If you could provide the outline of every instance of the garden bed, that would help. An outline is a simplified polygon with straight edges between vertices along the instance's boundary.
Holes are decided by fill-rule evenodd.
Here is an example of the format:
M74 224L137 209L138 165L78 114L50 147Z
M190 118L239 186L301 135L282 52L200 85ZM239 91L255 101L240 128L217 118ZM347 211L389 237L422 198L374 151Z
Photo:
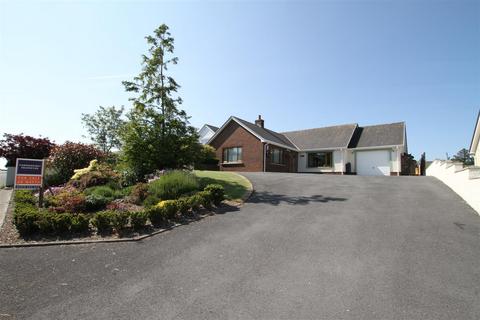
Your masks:
M55 195L46 195L47 208L38 208L35 204L38 199L33 194L24 191L16 192L8 211L3 225L0 231L0 246L42 245L97 242L134 241L186 224L196 221L213 214L236 210L250 189L248 180L232 173L233 178L226 181L217 176L215 180L198 178L190 173L175 172L152 183L136 185L128 188L115 190L105 185L90 188L78 189L68 186L57 189ZM231 184L236 185L235 179L245 179L247 187L240 197L237 188L231 189ZM223 185L230 192L225 196ZM223 182L217 185L209 182ZM205 177L209 172L202 172ZM99 210L92 212L92 207ZM230 193L235 189L237 193Z
M8 211L3 225L0 231L0 247L29 246L64 244L81 244L93 242L118 242L137 241L177 227L201 220L206 217L216 214L220 214L237 210L239 203L229 204L227 200L226 202L211 210L201 209L196 213L187 217L174 221L156 227L148 223L143 229L138 230L128 227L120 235L114 232L110 233L97 233L92 231L85 233L66 233L62 235L34 234L28 237L21 237L13 222L13 205Z

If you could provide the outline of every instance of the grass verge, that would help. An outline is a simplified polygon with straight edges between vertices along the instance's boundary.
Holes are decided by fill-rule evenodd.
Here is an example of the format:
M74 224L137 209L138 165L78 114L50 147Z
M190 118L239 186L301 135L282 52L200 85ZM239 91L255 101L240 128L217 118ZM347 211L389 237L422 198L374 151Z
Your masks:
M205 171L195 170L194 173L198 177L201 186L205 186L209 184L217 183L223 186L225 190L225 195L227 200L236 201L241 200L244 195L252 188L250 181L244 177L238 174L232 172L218 171Z

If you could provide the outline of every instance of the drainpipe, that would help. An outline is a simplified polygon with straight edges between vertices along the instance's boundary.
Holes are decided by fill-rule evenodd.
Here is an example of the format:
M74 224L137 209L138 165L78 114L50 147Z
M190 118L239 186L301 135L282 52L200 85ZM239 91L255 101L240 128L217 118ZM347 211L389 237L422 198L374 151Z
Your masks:
M342 159L342 170L341 175L344 175L345 169L345 159L344 161L345 153L345 149L341 149Z
M264 142L263 149L263 172L266 172L266 161L267 145L269 144L265 143Z
M400 149L399 146L396 146L397 152L397 176L400 176L401 174L401 160L402 162L401 155L399 149Z

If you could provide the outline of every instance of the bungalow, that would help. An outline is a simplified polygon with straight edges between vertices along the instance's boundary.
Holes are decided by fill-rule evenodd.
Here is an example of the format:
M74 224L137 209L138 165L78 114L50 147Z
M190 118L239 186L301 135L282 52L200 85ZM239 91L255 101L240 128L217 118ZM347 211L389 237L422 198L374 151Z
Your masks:
M405 122L361 127L357 124L350 124L287 132L279 133L265 128L264 121L261 116L253 123L231 116L212 136L207 143L216 149L218 159L220 159L220 170L230 171L301 172L368 175L399 175L401 171L401 157L407 151Z
M480 145L479 147L480 141L480 111L479 111L474 131L471 142L470 149L470 153L474 158L474 165L480 167Z

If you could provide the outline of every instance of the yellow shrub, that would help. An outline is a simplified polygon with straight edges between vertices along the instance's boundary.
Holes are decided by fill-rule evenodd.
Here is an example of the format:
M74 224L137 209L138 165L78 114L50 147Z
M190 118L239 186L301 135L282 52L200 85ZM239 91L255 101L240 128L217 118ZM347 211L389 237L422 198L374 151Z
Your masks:
M88 167L80 169L76 169L74 170L74 174L71 179L72 180L77 180L84 175L90 172L91 171L95 170L98 161L95 159L93 160L91 160Z

